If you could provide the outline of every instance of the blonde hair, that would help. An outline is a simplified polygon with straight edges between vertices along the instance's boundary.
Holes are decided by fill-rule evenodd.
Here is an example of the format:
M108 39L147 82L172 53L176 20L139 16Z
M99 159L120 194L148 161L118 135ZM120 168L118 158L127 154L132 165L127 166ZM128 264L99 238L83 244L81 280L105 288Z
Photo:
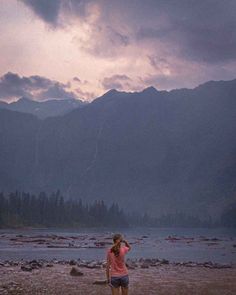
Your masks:
M116 257L118 257L120 252L120 248L121 244L119 243L120 244L116 244L112 246L111 251L112 252L113 252ZM122 240L122 235L120 234L115 234L113 237L113 241L115 244L117 240L120 239Z

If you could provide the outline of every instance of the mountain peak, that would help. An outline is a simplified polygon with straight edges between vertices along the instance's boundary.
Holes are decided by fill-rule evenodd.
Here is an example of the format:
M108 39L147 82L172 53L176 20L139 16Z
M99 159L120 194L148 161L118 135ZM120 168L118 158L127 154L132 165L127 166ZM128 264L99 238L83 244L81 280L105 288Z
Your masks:
M146 88L141 92L143 93L152 94L156 94L158 91L155 87L151 86L150 86Z
M104 94L105 95L109 95L118 94L119 92L119 91L115 89L111 89Z
M17 102L27 102L25 103L29 102L33 102L33 100L27 97L26 97L22 96L24 97L19 98Z
M113 98L114 96L121 93L122 92L120 92L115 89L111 89L109 90L101 96L93 100L93 102L96 102L101 100L102 98L102 100L107 99Z
M217 87L224 87L231 86L235 87L236 85L236 79L232 79L234 80L221 80L215 81L217 80L211 80L198 85L198 86L194 88L195 90L202 89L209 89L209 88L213 89Z

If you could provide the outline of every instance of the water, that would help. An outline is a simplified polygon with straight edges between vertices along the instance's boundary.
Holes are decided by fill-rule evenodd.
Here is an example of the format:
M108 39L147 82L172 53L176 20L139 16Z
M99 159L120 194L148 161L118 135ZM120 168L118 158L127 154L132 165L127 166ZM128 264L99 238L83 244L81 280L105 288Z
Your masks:
M96 260L105 259L107 250L109 245L104 248L87 248L85 247L90 245L94 246L94 242L99 241L109 241L112 243L112 235L118 232L123 234L124 238L131 243L132 249L126 256L128 258L152 258L167 259L172 262L192 261L197 262L202 262L209 261L221 263L236 263L236 233L235 229L216 228L217 229L195 228L140 228L119 229L121 230L107 228L93 228L76 230L48 229L20 230L0 230L0 261L9 260L17 260L25 259L29 260L36 259L45 259L50 260L54 258L60 260L80 259L91 260ZM10 240L20 234L29 237L33 236L35 237L39 236L56 235L70 239L74 236L76 243L85 245L84 248L48 248L46 244L28 243L18 244ZM68 245L68 240L63 241L64 245ZM176 239L168 239L169 236L178 238Z

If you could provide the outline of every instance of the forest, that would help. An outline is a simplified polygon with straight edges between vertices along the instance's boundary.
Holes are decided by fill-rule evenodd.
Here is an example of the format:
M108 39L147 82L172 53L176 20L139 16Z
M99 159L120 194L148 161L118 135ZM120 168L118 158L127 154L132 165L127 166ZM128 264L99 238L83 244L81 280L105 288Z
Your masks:
M204 221L195 216L187 215L181 212L177 212L171 215L170 214L159 217L151 217L145 212L142 214L135 212L126 212L120 207L118 203L114 202L109 206L102 200L96 200L89 204L84 202L80 199L65 199L60 192L60 189L50 195L45 192L41 192L37 195L24 192L17 191L6 194L0 192L0 228L41 227L77 227L127 227L138 226L161 227L197 227L232 226L236 226L235 219L236 214L234 207L224 212L220 221L213 223L210 217Z

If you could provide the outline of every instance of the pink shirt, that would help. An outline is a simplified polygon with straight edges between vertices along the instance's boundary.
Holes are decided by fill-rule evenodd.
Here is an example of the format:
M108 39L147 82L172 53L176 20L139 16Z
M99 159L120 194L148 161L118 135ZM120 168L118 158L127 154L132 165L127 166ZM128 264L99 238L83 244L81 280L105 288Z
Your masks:
M125 255L129 250L129 248L125 246L123 246L120 248L120 252L118 257L116 257L114 253L109 249L107 251L107 260L110 264L111 269L110 271L110 275L113 276L121 276L126 275L128 274L128 270L125 263Z

